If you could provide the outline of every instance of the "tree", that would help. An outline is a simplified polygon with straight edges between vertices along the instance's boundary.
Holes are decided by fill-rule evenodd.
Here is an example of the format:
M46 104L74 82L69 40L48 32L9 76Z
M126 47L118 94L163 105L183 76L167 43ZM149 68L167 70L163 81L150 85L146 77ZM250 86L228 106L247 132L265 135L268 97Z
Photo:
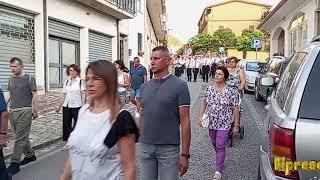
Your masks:
M181 56L184 55L185 51L185 46L183 46L179 48L176 53Z
M169 34L168 35L168 44L171 46L177 47L181 47L183 45L180 40L173 36Z
M214 38L217 39L217 50L220 47L226 47L224 48L230 47L234 47L236 43L236 37L235 32L234 34L230 28L222 28L224 29L220 29L214 32L213 35Z
M217 39L211 35L206 33L200 33L189 40L188 44L192 45L192 46L196 52L200 52L202 51L207 52L207 51L216 49Z
M248 29L246 29L242 31L242 35L238 37L237 37L236 41L236 45L237 49L243 51L243 58L246 59L247 53L247 51L251 50L255 50L251 48L251 42L253 38L258 38L262 40L263 40L267 37L266 36L263 32L259 31L255 31Z

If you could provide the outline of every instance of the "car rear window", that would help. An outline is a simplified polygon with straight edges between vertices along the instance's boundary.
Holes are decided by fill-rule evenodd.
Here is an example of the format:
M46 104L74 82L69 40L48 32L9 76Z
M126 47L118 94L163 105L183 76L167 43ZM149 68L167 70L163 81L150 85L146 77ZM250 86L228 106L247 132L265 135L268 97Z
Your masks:
M258 62L247 62L246 65L246 71L251 71L258 72L258 67L259 69Z
M319 110L320 104L319 106L320 98L320 85L319 81L320 75L320 54L318 54L317 58L313 66L310 74L302 97L301 102L299 113L300 118L312 119L316 119L320 120L320 108Z

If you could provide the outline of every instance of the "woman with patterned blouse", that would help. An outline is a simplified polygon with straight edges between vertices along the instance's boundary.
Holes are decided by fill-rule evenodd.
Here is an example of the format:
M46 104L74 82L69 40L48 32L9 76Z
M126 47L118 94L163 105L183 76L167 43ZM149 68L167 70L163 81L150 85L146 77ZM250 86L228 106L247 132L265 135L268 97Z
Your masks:
M226 85L227 80L229 75L227 68L223 67L218 67L216 71L213 85L210 85L206 88L204 101L202 102L199 115L199 123L201 127L202 115L206 112L209 118L209 134L214 148L216 153L216 171L214 177L215 180L221 179L221 175L224 167L225 151L225 146L228 140L230 130L232 127L233 117L234 115L234 125L232 131L235 134L239 132L239 113L237 92L232 88Z

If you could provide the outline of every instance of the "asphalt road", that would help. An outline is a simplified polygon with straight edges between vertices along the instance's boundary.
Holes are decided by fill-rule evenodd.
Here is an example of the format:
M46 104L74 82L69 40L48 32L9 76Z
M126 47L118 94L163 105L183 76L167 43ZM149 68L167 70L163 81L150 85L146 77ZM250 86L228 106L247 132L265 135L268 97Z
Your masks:
M228 147L225 163L225 169L223 173L223 180L257 180L258 160L258 152L260 137L260 128L262 125L262 121L266 114L264 107L264 103L255 101L252 94L246 94L244 97L244 111L241 118L241 124L244 125L245 133L244 139L240 140L237 137L232 148ZM202 83L198 82L199 83L190 83L189 86L191 94L192 104L191 112L192 116L192 134L190 168L186 175L181 178L183 180L205 180L212 179L215 171L215 154L208 135L208 130L204 128L200 128L197 124L195 119L198 112L200 103L203 99L203 91L204 87ZM67 157L67 152L56 149L51 152L40 156L37 161L29 164L21 168L21 172L14 176L12 180L54 180L58 179L64 167L64 163Z

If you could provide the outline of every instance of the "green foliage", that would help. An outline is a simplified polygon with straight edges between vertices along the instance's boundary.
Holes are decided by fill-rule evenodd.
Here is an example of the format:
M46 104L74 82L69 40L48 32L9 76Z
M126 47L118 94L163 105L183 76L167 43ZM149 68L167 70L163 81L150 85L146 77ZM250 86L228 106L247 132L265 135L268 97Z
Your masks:
M196 53L201 53L199 52L205 53L208 51L217 52L220 46L221 47L234 47L236 42L236 36L229 27L224 29L220 29L216 31L212 35L205 33L201 33L197 35L190 39L188 43L192 45Z
M236 37L235 32L234 34L230 28L222 28L224 29L220 29L214 32L213 35L214 38L217 39L217 43L216 46L219 47L234 47L236 42Z
M237 37L236 41L236 45L237 49L242 50L246 50L246 51L250 50L254 50L251 47L251 42L253 38L256 38L265 39L265 34L263 32L259 31L255 31L248 29L246 29L242 31L242 35L238 37Z
M217 40L212 36L210 34L204 33L200 33L189 40L188 44L191 44L196 52L202 51L206 51L211 50L215 48L215 44Z

